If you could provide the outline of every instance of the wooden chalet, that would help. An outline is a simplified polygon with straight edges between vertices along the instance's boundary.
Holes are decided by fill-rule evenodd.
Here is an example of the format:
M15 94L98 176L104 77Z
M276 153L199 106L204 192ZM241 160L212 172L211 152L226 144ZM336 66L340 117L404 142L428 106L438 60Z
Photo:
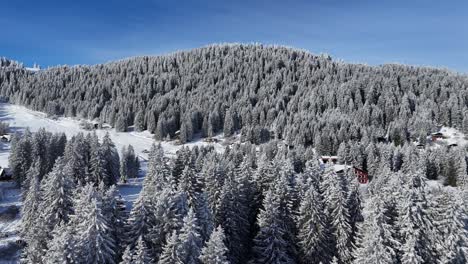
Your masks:
M436 141L438 139L443 139L445 138L443 133L441 132L436 132L431 134L431 139L432 141Z
M358 180L359 183L364 184L368 183L369 179L369 176L367 172L363 170L353 166L353 171Z

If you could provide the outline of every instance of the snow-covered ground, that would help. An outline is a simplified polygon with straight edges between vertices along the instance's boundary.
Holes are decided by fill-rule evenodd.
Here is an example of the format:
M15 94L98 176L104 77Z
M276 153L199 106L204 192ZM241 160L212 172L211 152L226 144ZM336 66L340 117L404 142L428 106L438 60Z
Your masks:
M18 246L16 242L18 238L18 233L20 221L20 216L19 212L21 204L20 199L20 192L15 183L13 182L0 182L0 189L3 194L0 201L0 263L16 263L18 251Z
M455 144L458 146L463 147L467 145L468 141L463 133L458 130L454 128L447 127L443 127L440 131L446 138L442 139L438 139L437 141L445 143L448 145L452 145Z

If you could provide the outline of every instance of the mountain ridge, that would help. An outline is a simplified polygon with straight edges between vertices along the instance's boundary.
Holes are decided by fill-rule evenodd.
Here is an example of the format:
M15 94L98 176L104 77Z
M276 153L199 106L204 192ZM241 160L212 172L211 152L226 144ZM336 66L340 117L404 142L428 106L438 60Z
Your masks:
M336 63L339 63L347 65L357 65L375 68L379 68L387 66L396 66L412 68L420 68L429 70L442 71L452 74L464 76L467 76L467 73L457 71L445 66L422 65L412 64L393 62L371 65L364 62L354 62L336 58L326 53L319 53L317 54L309 50L285 45L264 44L254 43L256 44L234 43L214 43L203 46L194 48L176 50L171 52L160 54L136 55L108 61L102 63L88 64L66 64L49 66L41 70L43 70L66 67L66 68L81 67L90 67L103 66L111 64L119 63L146 58L156 58L176 56L183 53L190 53L195 51L212 47L237 47L241 46L247 47L275 48L278 49L285 49L294 52L304 52L316 57L320 57L329 58ZM12 58L0 56L2 58L23 65L23 63Z

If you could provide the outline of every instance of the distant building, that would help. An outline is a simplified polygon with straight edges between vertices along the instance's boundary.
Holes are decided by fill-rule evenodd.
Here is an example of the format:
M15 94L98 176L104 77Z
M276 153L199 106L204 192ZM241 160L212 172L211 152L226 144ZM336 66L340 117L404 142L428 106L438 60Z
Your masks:
M339 157L337 156L321 156L320 160L322 164L331 163L336 164L338 161Z
M0 167L0 181L4 181L11 180L12 178L12 176L10 172L7 168Z
M378 143L387 143L387 138L385 137L377 137L376 139Z
M9 135L5 134L7 135L3 135L0 137L0 141L5 143L10 142L11 138L11 135Z
M338 164L339 157L337 156L321 156L319 160L320 164L321 162L321 167L323 170L326 166L326 164L333 164L333 168L334 172L338 175L342 175L346 173L351 169L360 184L367 184L369 180L369 176L367 172L363 170L353 166L351 166L344 164Z
M368 183L369 179L369 176L367 172L363 170L356 167L353 167L353 171L358 180L359 183L364 184Z
M443 139L445 138L442 132L436 132L431 134L431 139L432 141L436 141L438 139Z
M420 149L424 149L425 148L425 144L424 144L420 142L419 141L416 145L417 148Z

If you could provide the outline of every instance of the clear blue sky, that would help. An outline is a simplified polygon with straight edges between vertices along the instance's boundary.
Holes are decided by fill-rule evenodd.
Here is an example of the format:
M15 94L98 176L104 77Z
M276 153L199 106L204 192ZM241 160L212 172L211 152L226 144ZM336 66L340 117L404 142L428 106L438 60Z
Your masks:
M337 1L333 0L287 1L232 1L212 0L196 1L118 0L112 1L90 0L72 1L68 0L54 1L47 0L21 1L8 0L1 3L0 22L1 28L0 55L21 61L28 65L36 62L44 66L63 64L94 64L136 55L156 55L178 50L194 48L214 43L235 42L249 43L280 44L305 49L315 53L327 53L335 58L350 62L360 62L372 65L395 62L429 66L446 67L456 71L468 73L468 1L423 1L419 0L371 1Z

